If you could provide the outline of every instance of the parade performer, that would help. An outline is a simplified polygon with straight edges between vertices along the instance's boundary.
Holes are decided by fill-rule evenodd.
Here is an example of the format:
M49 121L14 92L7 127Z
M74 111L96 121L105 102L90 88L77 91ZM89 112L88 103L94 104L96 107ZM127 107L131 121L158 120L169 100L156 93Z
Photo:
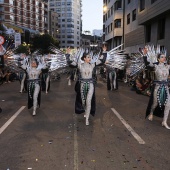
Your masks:
M45 68L47 69L42 69L42 76L41 74L42 78L41 76L42 84L42 91L45 91L46 95L49 91L50 89L50 77L49 68Z
M95 100L95 83L96 79L94 75L95 75L95 66L100 64L104 64L105 63L105 59L99 59L95 61L97 62L91 63L91 56L87 53L80 52L79 55L80 58L81 56L81 62L78 58L77 62L75 61L69 60L69 55L70 57L69 50L68 48L67 50L67 58L66 56L69 65L77 66L78 70L78 78L75 87L75 91L77 92L75 104L75 113L78 114L85 113L84 117L86 118L85 124L88 125L89 125L89 118L90 114L94 116L95 114L96 105Z
M46 68L44 69L42 69L41 81L42 87L42 91L45 91L46 95L49 91L50 89L50 79L49 64L46 62L50 61L50 54L48 54L47 58L43 57L43 62L46 66Z
M168 88L169 83L168 79L170 67L170 65L167 64L166 59L166 53L164 53L165 51L161 53L160 51L160 47L157 47L156 51L154 53L153 47L151 47L147 46L143 51L143 55L147 57L150 66L155 68L155 73L156 79L155 81L154 79L152 92L150 98L146 112L146 116L151 122L153 119L153 115L161 117L163 117L162 126L163 126L168 129L170 129L170 128L167 123L167 121L170 109L170 101L169 86ZM157 59L159 61L157 62L153 62L153 57ZM153 53L155 56L152 57ZM156 56L157 54L157 58Z
M107 86L107 90L111 90L116 89L118 88L118 84L117 81L118 83L117 78L117 76L115 68L110 67L107 65L106 66L106 74ZM110 60L110 56L109 53L105 50L107 50L107 48L104 44L103 48L103 52L102 54L106 60L106 64L109 64L108 63L109 58Z
M111 50L107 52L106 51L106 46L103 47L103 54L106 59L106 64L105 62L106 67L106 71L107 85L107 90L117 90L118 88L118 78L117 74L118 70L124 70L127 60L126 59L126 54L125 56L124 51L120 51L119 48L124 44L120 45Z
M21 68L20 69L18 73L18 77L20 82L20 93L24 92L22 91L27 91L27 80L26 79L27 75L26 70L25 70ZM26 56L25 54L21 54L21 59L19 61L25 60L23 59L27 57Z
M20 67L27 71L28 77L28 108L29 110L32 106L33 107L33 111L32 115L35 116L36 114L36 110L38 106L40 107L41 88L41 84L40 75L42 71L42 69L45 69L46 67L46 65L41 63L36 63L38 62L34 59L31 59L30 64L30 66L26 65L26 60L25 58Z

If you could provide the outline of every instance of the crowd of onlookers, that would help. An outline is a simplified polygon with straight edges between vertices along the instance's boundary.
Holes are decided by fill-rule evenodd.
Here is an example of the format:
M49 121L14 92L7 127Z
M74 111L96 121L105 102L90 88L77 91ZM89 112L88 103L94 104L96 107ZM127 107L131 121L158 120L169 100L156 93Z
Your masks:
M11 83L9 82L13 81L17 79L17 74L14 72L8 67L3 67L5 68L0 68L0 80L1 84L4 83Z
M146 78L144 79L140 78L136 78L131 84L132 84L131 90L136 91L137 94L142 94L148 96L152 95L151 94L152 82L150 79Z

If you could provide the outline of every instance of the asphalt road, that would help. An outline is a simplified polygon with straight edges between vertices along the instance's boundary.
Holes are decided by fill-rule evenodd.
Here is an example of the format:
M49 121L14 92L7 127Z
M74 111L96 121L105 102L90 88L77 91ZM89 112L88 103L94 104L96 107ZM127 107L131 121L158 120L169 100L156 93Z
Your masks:
M132 91L126 84L120 83L118 91L107 91L105 82L99 80L96 86L96 92L97 108L95 117L90 117L90 125L86 127L83 115L74 115L74 103L75 99L74 84L67 86L66 78L62 77L60 81L55 81L51 83L51 89L49 94L42 93L41 99L41 106L37 111L37 115L32 117L32 109L29 110L21 106L27 106L27 93L19 94L19 82L13 82L9 84L4 84L0 86L0 105L3 110L0 114L0 170L25 170L29 169L36 170L121 170L131 170L135 169L142 170L170 170L170 144L169 139L170 135L170 131L161 126L161 119L154 117L154 120L151 122L145 119L145 112L149 98L147 96L139 95ZM18 110L22 107L23 110ZM10 122L7 127L7 122ZM2 128L6 125L5 129ZM140 143L141 139L143 143ZM17 113L18 115L14 117Z

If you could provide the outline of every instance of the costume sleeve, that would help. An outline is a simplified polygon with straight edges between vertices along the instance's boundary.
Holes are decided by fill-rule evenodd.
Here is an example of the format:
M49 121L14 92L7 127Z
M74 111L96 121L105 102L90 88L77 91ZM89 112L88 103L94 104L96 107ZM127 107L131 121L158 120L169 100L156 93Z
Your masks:
M108 53L103 53L103 55L95 62L94 66L97 65L95 66L100 66L104 64L106 62L107 54Z
M25 70L26 70L28 66L27 65L27 59L25 58L22 60L18 60L18 66Z
M75 67L76 68L78 66L76 62L71 60L70 57L72 55L69 54L64 55L66 56L67 64L71 67Z
M43 64L38 64L37 70L40 70L48 68L49 67L45 64L47 63L41 63Z

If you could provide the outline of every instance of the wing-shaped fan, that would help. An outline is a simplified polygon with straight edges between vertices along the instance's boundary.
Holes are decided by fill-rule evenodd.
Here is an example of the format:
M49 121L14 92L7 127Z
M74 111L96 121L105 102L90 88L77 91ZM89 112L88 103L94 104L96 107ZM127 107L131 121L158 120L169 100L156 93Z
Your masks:
M126 75L130 76L128 77L133 77L137 76L137 74L141 72L145 69L145 65L143 60L143 56L139 53L134 53L131 59L131 60L128 61L126 69Z
M124 70L126 66L127 62L127 55L123 53L125 52L123 51L118 50L120 49L120 47L124 44L119 45L118 47L116 47L108 52L109 56L109 60L108 58L107 61L106 66L110 68L116 68L122 70Z

